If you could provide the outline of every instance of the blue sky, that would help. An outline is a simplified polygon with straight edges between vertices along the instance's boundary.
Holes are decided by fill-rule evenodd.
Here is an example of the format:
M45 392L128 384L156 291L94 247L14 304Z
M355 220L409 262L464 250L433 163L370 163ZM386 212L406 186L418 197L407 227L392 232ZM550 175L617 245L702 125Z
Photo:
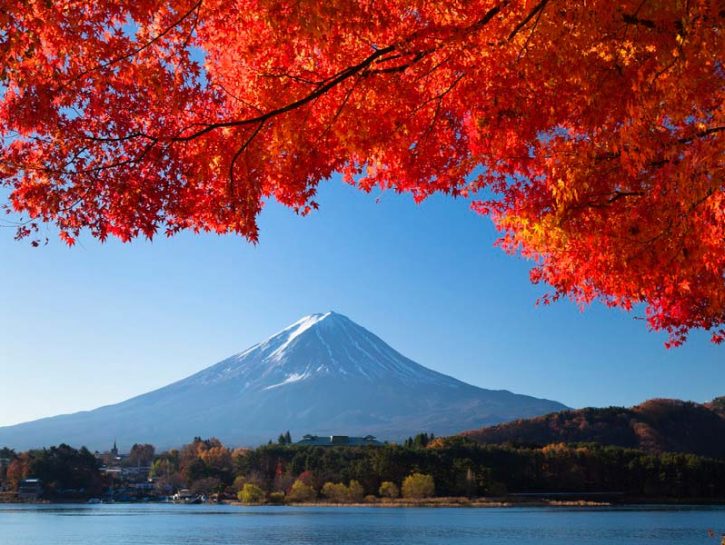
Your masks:
M503 389L554 399L572 406L630 405L651 397L677 397L701 402L725 393L725 349L709 344L706 333L694 333L686 346L669 351L663 347L664 336L648 332L644 322L625 313L595 305L582 313L569 301L542 308L533 304L544 289L528 283L528 264L491 247L496 235L488 220L469 211L467 202L438 196L416 206L409 197L392 194L366 195L334 179L320 188L321 210L304 219L276 204L267 205L260 219L261 243L255 247L236 237L184 234L171 239L102 244L86 239L72 249L52 238L49 246L35 249L27 243L13 241L11 229L0 230L3 281L0 286L0 425L111 404L180 379L266 338L303 315L328 310L339 311L377 334L399 351L426 366L486 388Z

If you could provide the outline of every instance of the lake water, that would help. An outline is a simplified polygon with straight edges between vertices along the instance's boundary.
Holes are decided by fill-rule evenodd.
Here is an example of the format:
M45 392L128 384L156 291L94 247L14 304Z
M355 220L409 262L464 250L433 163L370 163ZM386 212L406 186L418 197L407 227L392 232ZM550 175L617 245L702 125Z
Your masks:
M475 544L496 545L523 544L550 545L700 545L720 545L720 540L707 537L707 528L725 533L725 507L533 508L345 508L198 506L155 504L117 504L113 505L0 505L0 545L275 545L471 545Z

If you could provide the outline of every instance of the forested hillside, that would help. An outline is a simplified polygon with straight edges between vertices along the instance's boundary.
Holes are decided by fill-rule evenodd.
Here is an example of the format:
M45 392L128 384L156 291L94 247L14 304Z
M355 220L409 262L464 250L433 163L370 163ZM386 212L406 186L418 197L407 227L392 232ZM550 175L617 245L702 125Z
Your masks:
M725 457L725 398L720 397L707 404L700 404L677 400L653 399L631 408L616 407L602 408L590 408L562 411L535 418L517 420L512 422L464 432L464 436L484 444L498 444L507 443L521 445L542 446L554 443L573 443L588 442L643 450L650 453L673 452L690 453L711 457Z

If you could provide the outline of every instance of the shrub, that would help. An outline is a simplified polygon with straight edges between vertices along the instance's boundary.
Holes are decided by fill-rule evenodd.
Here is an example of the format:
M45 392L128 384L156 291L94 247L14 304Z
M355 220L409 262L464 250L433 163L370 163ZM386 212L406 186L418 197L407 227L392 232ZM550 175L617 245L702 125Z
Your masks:
M234 489L237 493L242 490L247 481L246 477L244 476L240 475L234 478L233 485L232 485Z
M336 483L326 482L322 489L322 494L331 501L340 503L348 501L349 495L349 489L344 484L340 483Z
M270 493L268 498L269 502L270 503L278 505L284 504L285 500L285 494L282 492L274 492Z
M251 504L262 503L264 499L265 495L263 490L259 487L251 483L246 483L238 493L238 499L242 502L246 504Z
M311 501L315 499L317 495L314 488L311 486L298 479L294 483L287 497L288 500L294 502L300 502Z
M348 497L350 501L355 502L361 502L365 494L365 491L362 485L356 480L351 480L348 487Z
M379 493L380 497L387 498L395 498L399 497L400 493L398 486L394 483L389 481L384 481L381 485L379 489Z
M495 496L505 496L507 493L507 488L505 484L497 481L492 481L487 487L487 491L488 495Z
M418 473L414 473L405 478L402 485L402 491L403 497L417 499L430 497L434 495L435 491L434 481L432 475Z
M363 500L365 493L363 486L356 480L351 480L349 486L347 486L341 483L336 483L326 482L322 488L322 494L331 501L340 503L351 502L360 502Z

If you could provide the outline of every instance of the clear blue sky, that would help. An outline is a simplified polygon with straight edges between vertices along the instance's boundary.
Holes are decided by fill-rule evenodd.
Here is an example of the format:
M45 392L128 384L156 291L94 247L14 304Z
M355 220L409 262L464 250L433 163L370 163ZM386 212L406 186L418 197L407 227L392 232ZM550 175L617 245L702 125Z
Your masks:
M542 308L533 304L543 289L528 283L528 264L491 247L496 235L488 220L471 213L466 202L439 197L416 206L409 197L392 194L367 195L333 180L320 189L321 210L305 219L274 203L268 206L261 215L261 243L255 247L238 238L185 234L171 239L101 244L87 239L71 250L54 238L49 246L36 249L12 239L12 230L0 229L1 284L0 290L0 425L111 404L180 379L266 338L303 315L332 309L344 314L374 332L405 355L426 366L486 388L502 389L555 399L572 406L630 405L651 397L677 397L701 402L725 393L725 349L710 344L705 333L694 334L685 347L667 351L663 346L664 336L648 333L644 322L622 312L594 306L582 313L569 301Z

